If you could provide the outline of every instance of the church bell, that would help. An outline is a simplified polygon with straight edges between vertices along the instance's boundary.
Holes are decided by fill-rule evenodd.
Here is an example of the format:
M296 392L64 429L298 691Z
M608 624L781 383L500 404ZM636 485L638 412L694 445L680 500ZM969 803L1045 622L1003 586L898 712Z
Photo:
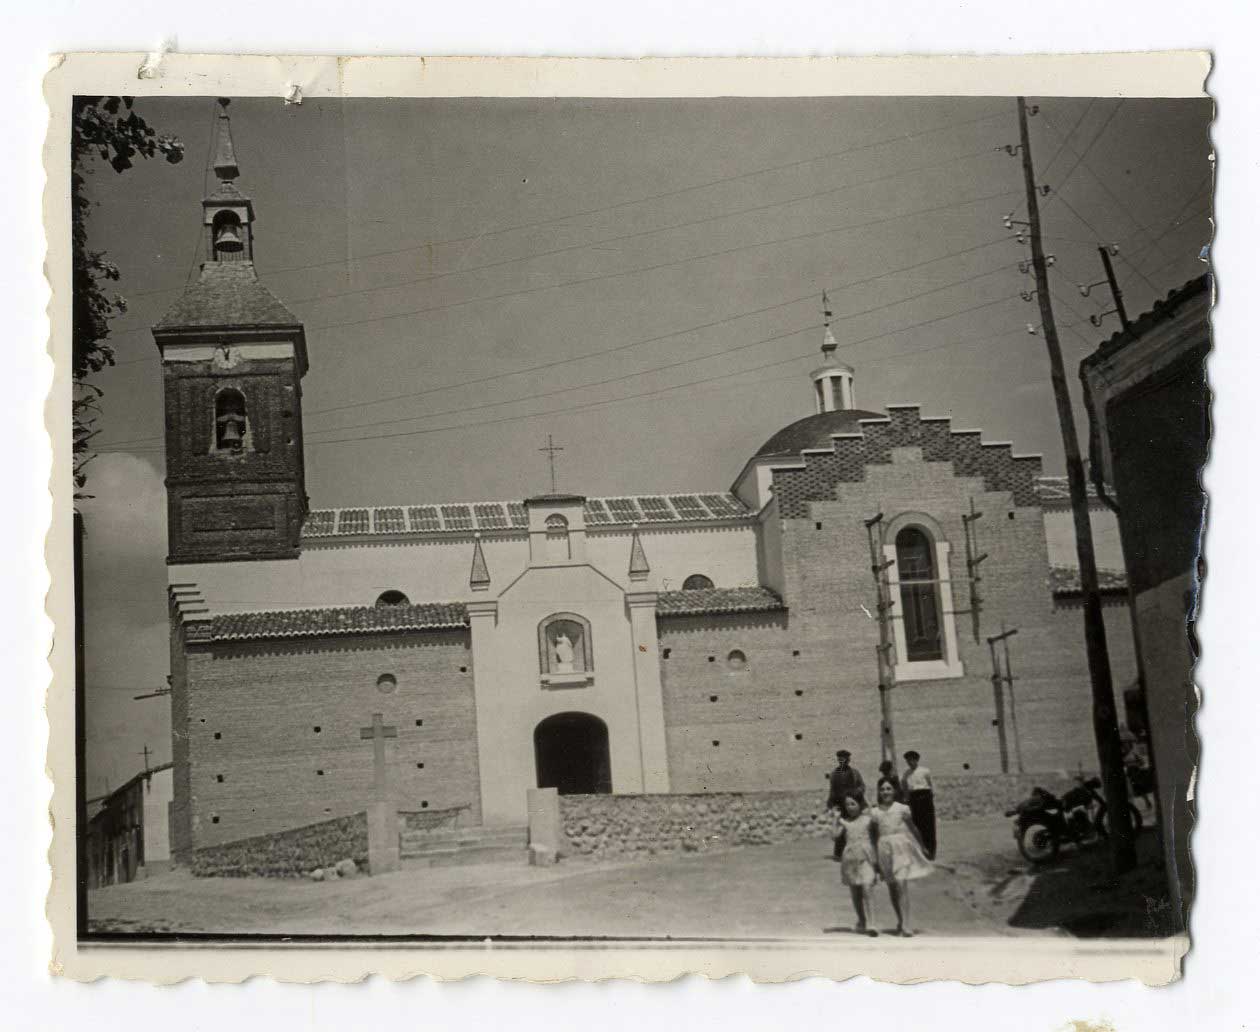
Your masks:
M244 246L240 231L239 225L232 223L227 223L219 229L215 242L216 251L235 254L241 252Z
M239 415L232 413L223 415L219 419L219 446L222 448L237 451L241 449L243 442L243 421Z

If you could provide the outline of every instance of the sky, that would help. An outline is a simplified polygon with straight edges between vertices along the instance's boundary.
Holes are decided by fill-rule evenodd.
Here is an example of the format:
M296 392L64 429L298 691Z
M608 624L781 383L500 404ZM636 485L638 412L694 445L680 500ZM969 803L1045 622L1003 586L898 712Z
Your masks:
M823 289L829 293L839 357L854 367L857 405L868 410L904 402L1044 457L1046 472L1062 472L1062 446L1051 389L1038 307L1019 296L1035 286L1017 267L1029 252L1002 218L1025 219L1021 161L1003 150L1019 141L1013 98L708 100L314 100L234 99L230 108L242 190L255 201L255 260L261 280L305 323L311 367L303 383L307 488L313 507L515 499L547 489L546 434L558 444L557 488L590 495L724 490L773 431L813 411L808 371L819 363ZM140 769L146 743L157 763L170 758L168 702L131 698L161 686L168 671L161 376L151 330L206 256L200 218L216 106L212 98L137 100L136 111L187 146L180 166L150 160L120 175L99 164L91 177L90 245L118 264L128 309L112 326L118 364L95 379L104 392L98 457L89 468L85 561L89 796L117 786ZM1079 361L1117 328L1106 291L1102 280L1098 243L1117 244L1116 269L1131 318L1203 269L1199 252L1210 240L1209 101L1038 99L1029 130L1051 267L1052 300L1073 393ZM1077 396L1078 436L1087 429Z

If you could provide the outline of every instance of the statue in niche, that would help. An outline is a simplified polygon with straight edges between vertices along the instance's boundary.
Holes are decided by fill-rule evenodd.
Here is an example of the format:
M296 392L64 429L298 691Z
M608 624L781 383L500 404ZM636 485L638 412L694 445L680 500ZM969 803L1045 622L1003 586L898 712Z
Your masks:
M553 647L555 659L555 672L560 673L569 673L574 672L574 658L575 654L573 643L566 632L560 631L556 636L553 643Z

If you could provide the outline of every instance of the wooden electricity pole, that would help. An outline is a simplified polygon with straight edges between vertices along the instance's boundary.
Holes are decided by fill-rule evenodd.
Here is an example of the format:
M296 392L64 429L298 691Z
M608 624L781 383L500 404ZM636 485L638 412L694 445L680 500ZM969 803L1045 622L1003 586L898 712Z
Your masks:
M893 702L892 693L895 686L895 665L893 660L894 634L890 627L892 604L887 575L887 571L894 561L883 559L883 512L864 522L868 535L872 573L876 590L876 617L879 629L879 643L876 647L878 684L881 718L881 759L896 762L896 756L893 726Z
M1109 838L1113 867L1117 875L1136 867L1134 833L1130 817L1127 786L1118 725L1086 491L1086 479L1064 367L1064 363L1051 307L1046 260L1042 245L1038 197L1029 139L1027 106L1023 96L1016 99L1027 202L1031 261L1036 280L1037 296L1050 365L1051 378L1062 436L1080 572L1086 650L1092 689L1093 726L1108 814Z

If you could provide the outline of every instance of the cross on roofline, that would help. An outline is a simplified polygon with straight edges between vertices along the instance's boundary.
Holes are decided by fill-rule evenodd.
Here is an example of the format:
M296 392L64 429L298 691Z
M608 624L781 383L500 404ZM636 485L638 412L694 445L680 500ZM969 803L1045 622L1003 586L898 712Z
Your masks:
M550 493L554 495L556 491L555 454L565 449L561 446L556 446L553 444L552 435L548 433L546 446L537 450L547 453L550 473Z

